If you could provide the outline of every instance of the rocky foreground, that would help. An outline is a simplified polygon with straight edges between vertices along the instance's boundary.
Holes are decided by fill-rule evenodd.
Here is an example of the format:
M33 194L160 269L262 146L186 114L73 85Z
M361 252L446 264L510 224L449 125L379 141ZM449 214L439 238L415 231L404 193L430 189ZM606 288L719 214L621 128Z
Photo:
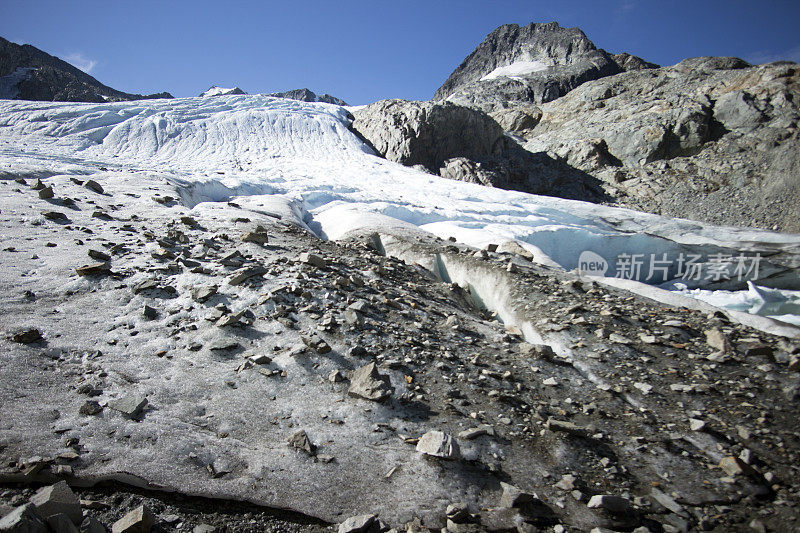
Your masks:
M228 201L196 207L190 215L172 186L153 174L98 169L88 175L20 176L0 182L4 306L0 315L2 503L1 531L101 531L314 531L334 526L342 533L379 530L518 531L792 531L797 529L800 395L800 347L790 327L783 338L738 324L722 313L672 307L529 262L522 248L489 246L484 251L412 233L354 233L338 242L324 242L275 213Z

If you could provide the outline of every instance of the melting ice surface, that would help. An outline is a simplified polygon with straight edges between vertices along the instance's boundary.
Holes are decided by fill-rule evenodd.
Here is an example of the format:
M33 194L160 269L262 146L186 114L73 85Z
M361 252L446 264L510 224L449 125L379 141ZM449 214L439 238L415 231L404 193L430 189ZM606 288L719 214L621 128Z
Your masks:
M591 250L609 260L624 254L667 254L672 260L701 245L710 253L724 249L753 254L760 251L785 252L800 258L800 236L738 228L720 227L592 204L497 189L445 179L380 159L351 131L348 111L338 106L251 95L228 95L214 97L93 104L0 101L0 171L12 176L19 172L92 173L102 166L117 172L142 171L161 176L175 185L185 205L202 210L204 203L235 199L249 208L283 213L325 238L337 239L350 230L364 227L415 226L443 238L453 237L474 247L513 239L532 252L537 262L574 269L582 252ZM741 292L692 290L683 291L719 306L773 316L794 324L800 321L797 293L753 288ZM543 65L530 64L502 67L502 75ZM674 264L668 272L672 281L676 278ZM646 270L637 278L645 281ZM766 304L756 305L760 297Z

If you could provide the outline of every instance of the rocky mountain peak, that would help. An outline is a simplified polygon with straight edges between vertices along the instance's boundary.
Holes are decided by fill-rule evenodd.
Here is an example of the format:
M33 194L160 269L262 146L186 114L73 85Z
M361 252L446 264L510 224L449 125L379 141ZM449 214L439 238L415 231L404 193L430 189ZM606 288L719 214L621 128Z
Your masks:
M612 55L596 46L579 28L563 28L557 22L533 23L521 27L516 24L503 25L491 32L485 39L461 64L435 93L434 100L448 100L489 110L504 106L506 101L524 101L541 103L555 99L582 83L631 69L652 68L657 66L629 54Z

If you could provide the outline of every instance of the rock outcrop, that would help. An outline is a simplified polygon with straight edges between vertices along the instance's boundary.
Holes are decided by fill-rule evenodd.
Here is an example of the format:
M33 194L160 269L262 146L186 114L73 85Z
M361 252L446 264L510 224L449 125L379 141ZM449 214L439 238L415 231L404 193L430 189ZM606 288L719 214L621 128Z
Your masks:
M752 66L737 58L690 58L672 67L632 71L586 83L565 96L541 106L542 115L536 126L520 133L529 151L546 153L605 182L607 191L621 204L646 211L721 224L746 225L793 232L800 231L800 141L797 130L800 119L800 66L791 62Z
M88 102L121 101L158 98L173 98L168 92L145 95L127 93L110 88L89 75L57 57L52 56L30 45L18 45L0 37L0 98L27 100Z

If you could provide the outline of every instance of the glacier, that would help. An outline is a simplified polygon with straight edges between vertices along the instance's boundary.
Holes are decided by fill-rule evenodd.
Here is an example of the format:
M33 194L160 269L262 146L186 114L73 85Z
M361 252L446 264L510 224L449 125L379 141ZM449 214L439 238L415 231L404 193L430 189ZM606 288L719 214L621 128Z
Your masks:
M322 103L309 103L257 95L221 95L214 98L190 98L98 104L0 101L0 176L91 174L101 167L115 171L132 170L170 183L185 206L198 210L208 209L210 203L235 200L252 208L282 213L285 218L325 239L338 239L363 228L418 230L480 248L508 241L518 242L540 264L571 270L579 268L580 253L590 251L613 263L615 258L640 255L646 258L677 258L695 255L762 259L760 278L727 283L723 280L682 279L672 263L662 279L648 280L646 262L626 287L652 293L653 287L699 298L719 307L765 315L787 323L799 324L795 292L800 286L796 268L800 261L800 235L782 234L752 229L716 226L577 201L538 196L449 180L379 158L349 127L352 118L346 108ZM742 305L754 289L744 284L774 288L769 306Z

